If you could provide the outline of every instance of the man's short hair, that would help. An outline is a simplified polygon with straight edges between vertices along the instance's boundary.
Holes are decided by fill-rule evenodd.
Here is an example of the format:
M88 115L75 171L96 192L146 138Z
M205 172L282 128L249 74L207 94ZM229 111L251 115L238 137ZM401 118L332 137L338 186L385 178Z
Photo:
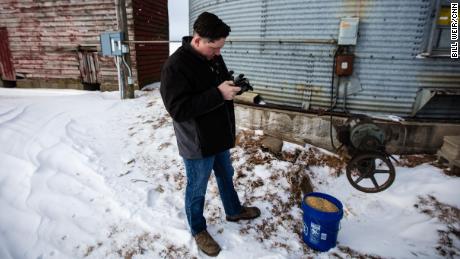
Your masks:
M226 38L229 34L232 29L219 18L214 14L208 12L204 12L199 15L195 22L193 26L194 32L195 33L204 38L208 38L211 42L217 40L221 38Z

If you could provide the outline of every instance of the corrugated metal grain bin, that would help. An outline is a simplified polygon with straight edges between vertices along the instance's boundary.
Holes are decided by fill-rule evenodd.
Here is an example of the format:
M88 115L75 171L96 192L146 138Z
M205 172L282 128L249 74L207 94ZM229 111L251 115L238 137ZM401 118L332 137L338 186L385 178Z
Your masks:
M39 87L72 88L81 89L85 86L96 87L100 86L100 90L112 90L118 88L115 63L112 58L100 56L99 36L102 31L116 31L117 27L115 0L57 1L34 1L30 0L20 1L7 0L0 2L0 31L5 30L7 36L1 33L2 45L7 45L7 50L0 48L0 56L4 58L10 51L10 57L9 61L15 73L13 80L16 79L19 87ZM128 32L130 41L136 39L145 40L168 40L168 23L167 0L151 0L147 1L127 0ZM135 82L140 86L159 80L161 65L168 56L168 48L164 46L146 47L139 44L130 44L132 65ZM12 79L2 75L3 81ZM3 58L0 62L7 63Z
M231 26L232 31L222 52L228 66L237 73L244 73L254 85L255 90L267 103L292 107L305 110L328 110L333 105L337 111L372 114L395 115L406 117L447 119L460 119L460 61L450 58L448 46L450 45L446 36L449 32L443 15L450 12L450 0L416 0L410 1L392 0L384 1L310 0L306 1L266 0L259 1L241 0L230 1L190 0L190 25L202 11L213 12ZM349 76L332 76L341 20L348 17L359 18L357 45L342 47L349 53L354 54L353 74ZM331 88L334 92L331 98Z

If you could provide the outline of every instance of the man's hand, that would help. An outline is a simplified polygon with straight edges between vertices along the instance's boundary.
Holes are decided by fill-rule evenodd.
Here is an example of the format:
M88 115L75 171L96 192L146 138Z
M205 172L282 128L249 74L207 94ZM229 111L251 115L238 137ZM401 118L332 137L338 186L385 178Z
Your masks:
M233 83L233 81L225 81L219 85L218 88L222 95L225 101L226 100L233 100L233 99L235 96L241 89L240 87L236 87Z

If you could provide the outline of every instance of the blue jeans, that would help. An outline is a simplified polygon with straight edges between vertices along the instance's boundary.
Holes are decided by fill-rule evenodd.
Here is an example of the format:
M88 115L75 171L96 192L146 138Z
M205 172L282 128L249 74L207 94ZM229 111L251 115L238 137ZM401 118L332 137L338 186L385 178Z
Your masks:
M214 171L220 194L226 215L231 216L235 216L241 212L241 205L233 184L233 178L234 170L231 162L229 149L218 154L200 159L184 159L187 178L187 182L185 194L185 206L187 218L193 236L206 229L206 222L203 213L207 185L212 169Z

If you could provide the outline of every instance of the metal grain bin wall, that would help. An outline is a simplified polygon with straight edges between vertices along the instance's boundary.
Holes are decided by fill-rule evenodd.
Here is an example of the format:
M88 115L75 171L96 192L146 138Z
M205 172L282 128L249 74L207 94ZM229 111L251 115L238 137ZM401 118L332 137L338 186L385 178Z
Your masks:
M117 24L115 0L57 1L34 1L30 0L20 1L8 0L0 2L0 27L6 28L8 35L8 44L12 58L12 63L18 79L18 87L83 88L83 85L100 85L101 90L113 90L118 88L116 69L113 58L100 56L99 33L106 31L117 31ZM137 1L126 0L127 5L128 27L129 40L135 40L135 32L138 37L157 35L157 30L153 24L159 20L164 23L165 18L158 13L167 13L166 0L158 1L151 0L141 4ZM144 58L150 60L151 58L145 50L131 44L131 57L134 79L143 83L153 80L145 74L151 73L155 75L157 69L154 65L142 67L138 80L137 62L142 63ZM143 23L143 17L136 18L136 25L133 16L133 5L136 9L136 13L144 14L150 12L155 18L149 23ZM168 50L164 49L154 56L168 55ZM140 6L144 6L144 11L139 11ZM163 35L164 27L159 34Z
M232 27L232 32L222 52L229 68L238 73L244 73L251 80L255 89L268 103L310 110L328 110L331 103L331 94L333 58L339 31L340 19L346 17L359 17L359 31L357 45L352 49L355 55L353 76L339 81L339 97L336 103L337 110L359 113L426 117L447 119L451 118L460 119L460 102L457 95L460 89L460 61L444 58L421 58L420 54L424 52L432 23L434 1L425 0L403 1L398 0L378 1L315 0L301 1L271 0L256 1L242 0L228 1L190 0L190 33L194 21L201 12L208 11L216 14ZM430 105L416 112L414 107L421 103L416 100L420 92L430 88L452 90L457 101L447 105Z

